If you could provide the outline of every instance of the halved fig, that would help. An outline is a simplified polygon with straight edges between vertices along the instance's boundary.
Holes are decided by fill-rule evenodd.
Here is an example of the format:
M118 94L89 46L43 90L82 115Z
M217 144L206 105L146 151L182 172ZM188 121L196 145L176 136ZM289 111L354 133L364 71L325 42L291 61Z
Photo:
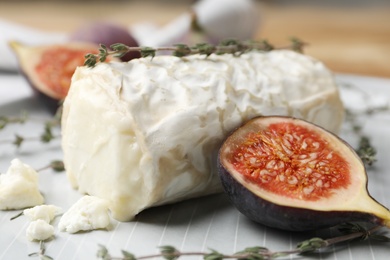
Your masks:
M62 44L49 45L29 46L24 45L18 42L11 42L10 45L16 54L18 59L21 71L35 91L42 97L44 102L52 109L56 109L60 100L64 99L69 89L72 76L77 66L82 66L85 60L84 56L88 53L97 53L100 45L89 43L75 43L71 42Z
M390 211L372 198L367 189L367 177L364 165L353 149L345 142L335 135L320 127L308 122L296 118L276 116L254 118L233 132L225 141L220 149L218 157L218 170L224 188L234 205L246 216L256 222L275 228L294 231L303 231L331 227L345 222L362 221L390 227Z

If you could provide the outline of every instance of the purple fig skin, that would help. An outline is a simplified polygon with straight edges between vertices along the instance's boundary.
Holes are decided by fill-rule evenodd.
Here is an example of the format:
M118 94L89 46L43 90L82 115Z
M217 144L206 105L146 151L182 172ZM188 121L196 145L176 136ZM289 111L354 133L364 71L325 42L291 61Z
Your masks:
M39 100L40 100L40 103L43 103L50 113L54 115L56 113L60 106L62 101L60 100L55 99L45 94L37 89L34 84L26 73L22 70L20 70L20 72L30 86L33 91L34 96Z
M97 22L93 23L87 24L75 31L71 34L69 39L72 41L89 42L98 44L102 44L109 48L113 44L118 43L122 43L130 47L138 47L139 45L135 38L132 37L128 31L123 27L113 23L103 22ZM140 58L140 52L129 52L120 58L120 59L125 62L136 58Z
M382 220L371 214L360 212L338 211L318 211L309 209L289 207L275 204L270 201L265 200L255 195L234 179L219 160L218 167L218 172L224 189L234 206L244 215L253 221L273 228L290 231L309 231L332 227L345 222L367 222L375 224L382 225Z

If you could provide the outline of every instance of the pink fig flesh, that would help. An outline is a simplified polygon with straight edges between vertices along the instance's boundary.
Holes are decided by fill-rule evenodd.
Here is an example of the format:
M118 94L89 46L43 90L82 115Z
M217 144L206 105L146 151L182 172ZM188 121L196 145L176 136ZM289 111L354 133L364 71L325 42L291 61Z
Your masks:
M351 147L337 136L316 125L296 118L276 116L271 117L259 117L251 120L232 133L224 142L219 152L218 161L219 174L224 188L234 205L245 215L251 219L262 224L280 229L298 231L310 230L334 226L345 222L362 221L389 226L390 214L389 210L380 204L369 195L367 188L367 177L363 163Z

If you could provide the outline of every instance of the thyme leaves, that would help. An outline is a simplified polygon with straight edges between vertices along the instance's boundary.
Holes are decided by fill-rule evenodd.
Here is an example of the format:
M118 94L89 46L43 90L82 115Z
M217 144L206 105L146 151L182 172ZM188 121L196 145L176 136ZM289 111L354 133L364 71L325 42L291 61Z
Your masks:
M121 57L130 52L139 52L141 57L150 57L152 58L156 56L158 52L163 51L171 52L173 56L180 57L197 54L204 55L207 57L214 53L218 55L227 54L233 54L237 56L252 50L263 51L267 52L276 49L290 49L298 52L302 52L305 45L305 43L297 38L291 38L291 43L287 46L278 48L272 45L266 40L257 41L253 40L247 41L240 41L233 39L222 40L217 46L209 43L199 43L192 46L185 44L178 44L168 47L159 47L155 48L151 47L130 47L121 43L117 43L110 46L110 49L101 43L98 54L89 53L85 55L85 60L84 65L88 67L94 67L99 62L105 62L109 56L117 57Z

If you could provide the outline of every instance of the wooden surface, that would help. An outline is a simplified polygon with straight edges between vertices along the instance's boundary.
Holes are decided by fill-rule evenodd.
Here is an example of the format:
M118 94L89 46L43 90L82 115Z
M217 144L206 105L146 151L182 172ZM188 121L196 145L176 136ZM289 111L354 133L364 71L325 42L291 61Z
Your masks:
M307 42L306 53L320 59L336 72L385 77L390 77L390 5L378 6L325 6L282 4L272 1L257 1L257 7L260 11L261 17L260 25L256 38L265 38L276 44L286 44L289 37L295 36ZM192 1L188 0L136 1L57 1L12 1L0 2L0 18L45 30L70 32L83 23L93 20L109 20L126 25L146 21L150 21L163 25L189 9Z

